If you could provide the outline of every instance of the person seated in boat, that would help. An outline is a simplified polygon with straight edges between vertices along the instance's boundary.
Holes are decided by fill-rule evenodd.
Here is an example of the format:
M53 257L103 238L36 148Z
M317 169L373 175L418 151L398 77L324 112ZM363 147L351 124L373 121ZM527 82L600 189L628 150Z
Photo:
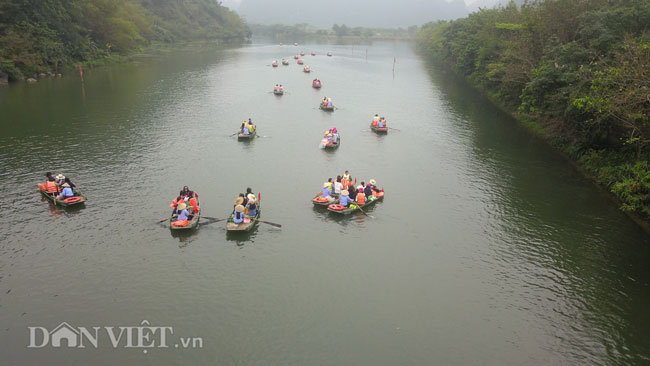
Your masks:
M373 117L372 125L376 127L377 127L378 123L380 119L378 114L374 114L376 115Z
M247 122L245 120L244 123L242 125L242 134L245 135L250 135L250 130L248 126L249 126Z
M333 135L331 132L327 134L327 145L333 145Z
M349 187L350 181L349 183L349 178L346 178L345 175L341 178L342 189L348 189Z
M366 196L364 192L364 187L361 185L360 185L356 187L357 189L357 193L355 203L360 206L365 204L366 202Z
M187 201L190 199L195 197L195 193L194 192L190 190L188 186L184 186L182 190L180 191L179 196L183 196L185 197L184 200Z
M342 178L341 176L337 176L336 180L334 183L334 194L338 194L340 195L342 190L343 190Z
M246 198L244 194L242 193L240 193L236 200L235 199L234 206L232 207L236 207L238 205L245 205L246 203Z
M245 120L240 127L240 133L244 134L243 133L244 131L244 128L247 124Z
M239 204L240 205L236 205L233 214L233 221L235 224L239 224L243 223L245 216L244 211L245 207L243 205Z
M339 137L339 135L336 127L335 127L330 131L332 131L333 139L333 143L338 143Z
M327 182L324 183L321 193L321 196L325 198L330 202L334 201L335 200L331 195L332 192L329 187L330 187L330 184Z
M44 185L45 187L45 192L52 195L56 195L58 193L59 189L55 178L53 177L51 172L47 172L46 175L46 180Z
M386 127L386 122L384 116L383 118L382 116L378 122L377 127L382 128Z
M274 89L275 92L279 92L280 91L279 86L278 84L275 84Z
M253 197L249 197L249 199L245 207L247 210L247 215L253 217L257 215L257 207L258 209L257 203L254 196L250 195Z
M346 170L343 175L343 179L346 179L349 183L351 179L351 176L348 170Z
M247 198L252 195L254 198L255 196L255 195L252 190L252 188L248 187L247 186L245 195Z
M326 97L324 97L321 103L324 106L322 107L326 107L327 106L327 102L328 98Z
M378 193L382 191L376 186L376 182L374 179L370 179L368 184L367 187L370 187L370 192L372 196L373 194L374 193Z
M341 191L340 200L340 205L342 205L344 207L349 207L350 203L354 202L353 201L349 196L349 191L347 190L343 190Z
M330 108L332 107L332 103L331 98L327 98L327 107Z
M175 214L178 215L174 221L186 220L190 220L192 216L186 208L186 204L184 202L180 202L182 203L178 204L176 211L175 209Z
M350 199L354 202L355 200L356 202L357 191L354 185L350 184L348 190Z
M72 189L68 183L64 183L62 186L62 190L58 197L59 199L63 199L74 196L73 190Z
M55 178L58 186L61 187L65 182L66 177L62 174L58 174Z
M248 123L248 127L249 131L251 134L255 131L255 127L252 123L252 122L249 121Z
M364 195L369 199L372 195L372 191L371 184L367 184L367 185L363 182L361 182L361 184L364 188L363 187Z
M71 182L71 181L67 176L64 180L64 184L68 183L67 184L71 187L70 188L74 189L77 186Z
M283 86L284 85L280 84L279 89L282 93L284 90Z

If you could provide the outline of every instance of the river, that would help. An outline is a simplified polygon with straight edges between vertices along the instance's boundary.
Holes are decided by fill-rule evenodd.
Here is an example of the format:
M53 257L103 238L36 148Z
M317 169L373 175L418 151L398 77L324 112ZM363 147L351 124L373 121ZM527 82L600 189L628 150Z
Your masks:
M650 363L650 240L646 233L617 209L617 205L558 154L451 75L429 66L405 43L378 42L372 45L254 45L233 49L187 47L109 67L85 70L83 84L77 75L0 88L0 150L3 220L0 231L0 363L4 365L42 364L145 365L543 365L556 364L641 365ZM224 222L204 225L188 235L172 234L168 227L155 223L170 214L169 204L184 184L200 194L203 216L226 217L237 194L249 187L261 194L262 219L284 225L280 229L261 223L250 235L227 235ZM326 179L347 170L360 180L375 179L387 196L367 212L339 219L310 203ZM60 210L41 198L36 187L47 171L67 174L89 197L85 208ZM129 347L125 339L112 346L106 327L139 326L145 320L152 326L173 328L164 348L157 339L156 347ZM30 332L38 336L37 326L51 331L65 320L74 329L100 327L96 349L86 338L85 348L56 347L40 338L30 345ZM318 149L323 130L336 126L341 134L341 147L334 152ZM249 116L257 123L259 137L247 144L231 136ZM367 130L373 114L382 113L394 129L383 137ZM291 57L301 49L313 73L305 74ZM316 108L324 96L331 97L337 110L329 114ZM192 337L196 347L175 347L180 337ZM282 98L269 93L277 82L288 91ZM290 66L270 67L272 59L290 58ZM323 80L322 90L310 88L313 77Z

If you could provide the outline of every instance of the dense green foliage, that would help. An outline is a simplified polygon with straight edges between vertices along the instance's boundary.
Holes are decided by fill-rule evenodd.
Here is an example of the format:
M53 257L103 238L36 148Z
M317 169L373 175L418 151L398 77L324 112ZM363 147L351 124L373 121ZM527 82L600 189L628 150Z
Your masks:
M248 28L238 15L213 0L4 0L0 0L0 71L4 71L13 80L39 72L54 71L73 62L93 60L116 53L122 54L155 41L170 42L178 40L211 39L226 41L243 41L249 34Z
M554 145L567 152L623 202L622 209L650 214L650 173L648 164L650 139L650 0L548 0L527 2L519 7L511 2L508 6L476 12L465 18L450 22L430 23L420 28L417 36L419 48L437 62L448 65L490 96L495 102L515 113L523 120L534 121Z
M349 27L344 24L342 25L334 24L331 29L315 29L304 23L291 26L279 24L269 25L261 25L259 24L251 25L253 36L267 38L277 42L290 42L310 40L323 40L347 37L353 37L365 39L404 39L411 38L415 35L417 27L413 26L407 29L401 28L377 28Z

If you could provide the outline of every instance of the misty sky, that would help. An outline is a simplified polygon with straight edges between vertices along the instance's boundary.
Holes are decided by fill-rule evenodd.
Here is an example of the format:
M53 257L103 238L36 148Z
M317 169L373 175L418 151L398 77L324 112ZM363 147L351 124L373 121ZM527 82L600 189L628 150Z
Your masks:
M235 10L250 23L267 24L284 24L291 25L299 23L307 23L317 27L328 28L335 24L345 24L351 26L384 27L406 27L410 25L420 25L427 22L442 19L454 19L465 16L479 7L492 7L501 0L327 0L323 1L305 0L222 0L222 4Z

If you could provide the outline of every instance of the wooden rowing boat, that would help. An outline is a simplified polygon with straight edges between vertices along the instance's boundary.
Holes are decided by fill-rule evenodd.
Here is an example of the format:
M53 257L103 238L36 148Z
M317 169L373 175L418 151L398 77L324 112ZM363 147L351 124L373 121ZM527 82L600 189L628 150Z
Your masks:
M371 206L373 205L384 198L384 193L383 191L372 195L374 199L370 199L363 205L361 205L361 208L365 210L366 208ZM343 215L352 213L356 211L359 211L359 206L351 208L349 207L342 210L336 210L332 208L328 204L328 211L336 214Z
M336 143L329 144L325 144L324 147L326 149L336 149L340 146L341 140L341 138L339 137Z
M388 127L381 127L374 126L371 122L370 126L371 130L377 133L383 134L388 132Z
M257 132L257 128L255 128L255 130L251 133L248 135L244 135L244 134L240 132L238 135L238 140L252 140L255 136Z
M287 60L282 60L282 65L289 65L289 61Z
M246 232L251 231L256 224L260 216L261 209L260 208L260 201L257 201L257 213L255 217L250 217L246 216L243 223L237 224L233 222L234 215L232 212L226 224L226 228L228 232ZM246 218L249 218L249 222L246 222Z
M334 107L333 105L330 107L326 107L328 106L324 105L321 103L319 108L322 110L330 112L334 111Z
M284 94L284 91L282 90L278 91L275 90L274 89L273 94L278 95L280 96Z
M320 89L322 85L323 84L316 84L312 83L312 87L318 89Z
M73 188L74 197L69 197L65 199L56 198L54 195L50 194L45 191L45 186L39 183L39 190L41 194L51 202L55 204L63 207L80 206L84 204L87 200L85 196L79 189Z
M174 226L173 224L178 216L177 214L173 214L171 218L170 217L169 225L171 230L191 230L197 227L200 219L200 206L197 198L197 206L199 207L199 211L197 213L193 214L192 219L188 220L188 224L184 226Z

